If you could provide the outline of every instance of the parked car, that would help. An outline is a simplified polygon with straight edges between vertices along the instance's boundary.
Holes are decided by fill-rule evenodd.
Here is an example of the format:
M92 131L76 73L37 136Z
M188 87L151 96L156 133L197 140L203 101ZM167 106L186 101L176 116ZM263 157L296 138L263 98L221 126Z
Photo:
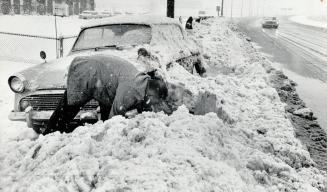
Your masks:
M112 12L111 12L107 10L103 10L105 11L101 11L98 13L99 17L100 18L104 18L113 16Z
M91 19L100 18L99 13L95 11L91 11L88 10L84 11L80 14L79 15L79 19Z
M279 23L276 17L265 17L265 19L264 17L262 21L261 25L262 23L262 28L273 28L277 29L279 27Z
M194 18L196 22L202 22L200 21L205 20L209 18L213 18L214 16L207 14L206 11L199 11L198 14L199 15Z
M123 13L119 11L114 11L113 14L114 15L116 16L123 15Z
M9 119L15 121L26 121L28 126L33 128L38 132L45 126L52 113L56 107L66 88L66 80L69 66L72 60L78 56L91 56L99 54L118 57L129 62L135 66L142 72L150 65L145 64L144 58L157 67L163 70L169 70L170 66L177 62L190 72L193 73L194 65L202 61L200 52L195 41L188 39L185 31L178 21L170 18L155 16L117 16L94 20L81 28L80 32L70 52L67 56L49 62L45 62L32 67L17 73L9 77L8 82L11 89L15 94L14 105L14 109L10 114ZM84 106L75 119L76 123L87 121L96 121L98 116L97 112L98 104L96 101L92 100ZM140 53L146 56L152 55L150 57L140 57ZM41 57L45 59L45 55L43 51Z

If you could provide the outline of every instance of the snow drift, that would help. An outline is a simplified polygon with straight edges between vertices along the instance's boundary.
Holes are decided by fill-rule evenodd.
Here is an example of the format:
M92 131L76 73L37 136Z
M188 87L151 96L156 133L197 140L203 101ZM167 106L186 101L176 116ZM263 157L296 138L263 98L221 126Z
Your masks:
M130 119L117 116L107 121L80 127L70 134L61 134L57 132L49 135L36 137L18 137L2 145L0 153L0 190L5 191L149 191L302 191L327 191L326 173L318 170L304 146L295 138L293 128L285 113L284 105L280 100L276 90L270 86L269 72L273 70L268 64L233 26L223 19L211 19L195 26L193 37L203 46L204 56L209 66L209 77L205 78L190 74L179 65L173 65L169 73L169 80L175 87L171 90L182 90L170 93L171 99L175 99L180 107L170 116L160 113L144 113ZM188 112L196 107L196 102L205 93L216 96L215 111L204 115L193 115Z

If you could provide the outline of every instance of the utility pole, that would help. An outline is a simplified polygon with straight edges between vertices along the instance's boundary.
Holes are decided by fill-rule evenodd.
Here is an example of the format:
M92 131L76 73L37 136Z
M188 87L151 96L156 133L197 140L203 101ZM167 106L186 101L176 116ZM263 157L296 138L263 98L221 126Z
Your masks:
M241 5L241 17L243 17L243 10L244 0L242 0Z
M253 6L252 8L253 3L252 5L252 0L250 0L249 5L249 16L253 16L252 12L253 10Z
M58 42L57 27L57 12L56 12L55 12L54 17L55 17L55 36L56 40L55 38L56 44L56 58L58 59L59 58L58 53ZM55 10L56 11L57 11L57 9L56 7Z
M266 0L262 0L264 1L261 3L263 3L262 8L262 15L263 17L266 16L266 12L265 14L266 10Z
M221 15L223 18L224 12L224 0L221 0Z
M233 0L231 0L231 19L233 16Z
M174 0L167 0L167 17L169 17L174 18Z

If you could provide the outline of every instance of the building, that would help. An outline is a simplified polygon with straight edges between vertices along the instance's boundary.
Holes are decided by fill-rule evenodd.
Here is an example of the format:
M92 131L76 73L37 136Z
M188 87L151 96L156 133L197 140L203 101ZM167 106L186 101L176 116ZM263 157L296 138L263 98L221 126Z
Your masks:
M94 0L0 0L0 4L1 8L0 10L0 14L29 14L34 15L32 14L45 15L54 15L55 13L55 8L62 7L60 8L65 9L65 15L76 15L80 13L85 10L94 10L95 5Z

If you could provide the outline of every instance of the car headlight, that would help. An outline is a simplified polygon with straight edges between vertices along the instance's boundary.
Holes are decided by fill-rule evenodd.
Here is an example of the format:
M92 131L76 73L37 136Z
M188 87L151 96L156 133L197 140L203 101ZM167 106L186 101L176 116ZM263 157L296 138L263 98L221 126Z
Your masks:
M19 93L23 92L24 90L25 89L23 79L22 81L19 77L15 76L13 76L9 78L8 82L10 87L14 92Z

